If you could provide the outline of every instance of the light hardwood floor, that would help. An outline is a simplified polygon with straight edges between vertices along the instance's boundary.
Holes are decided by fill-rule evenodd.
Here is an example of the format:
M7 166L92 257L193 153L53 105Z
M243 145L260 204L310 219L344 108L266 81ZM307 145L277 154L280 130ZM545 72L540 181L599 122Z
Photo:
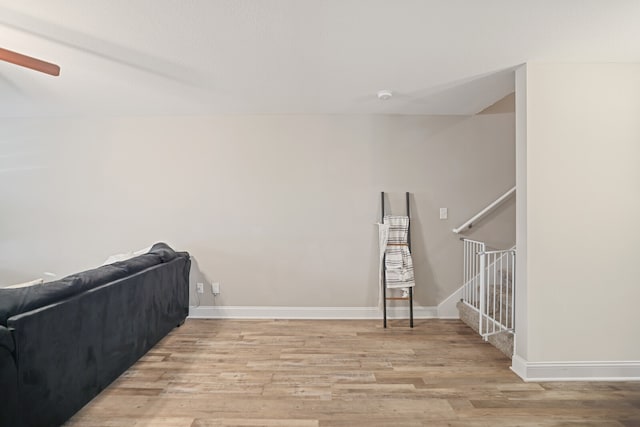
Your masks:
M434 426L640 426L640 383L597 382L593 383L524 383L509 369L510 361L458 320L417 320L413 331L405 326L406 322L393 321L386 331L379 321L279 321L187 320L64 425L69 427L126 426L170 427L265 426L289 427L336 426Z

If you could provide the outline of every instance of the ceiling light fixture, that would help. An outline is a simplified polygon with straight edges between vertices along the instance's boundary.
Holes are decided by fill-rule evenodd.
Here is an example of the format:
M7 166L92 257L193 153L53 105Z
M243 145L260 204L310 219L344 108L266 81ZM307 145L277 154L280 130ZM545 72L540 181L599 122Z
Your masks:
M393 95L393 93L389 90L381 90L379 91L378 91L377 95L379 99L385 101L390 99Z

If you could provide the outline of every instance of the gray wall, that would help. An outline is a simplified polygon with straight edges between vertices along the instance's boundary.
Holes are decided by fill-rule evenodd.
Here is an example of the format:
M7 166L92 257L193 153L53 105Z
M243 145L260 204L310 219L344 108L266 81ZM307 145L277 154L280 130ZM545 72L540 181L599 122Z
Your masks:
M0 161L0 282L9 283L41 277L44 270L63 275L98 265L109 255L138 249L160 240L191 253L200 272L193 279L221 282L221 294L214 303L237 306L318 306L369 307L377 305L377 233L374 223L380 218L379 191L387 191L395 213L404 213L403 191L413 193L413 231L417 305L434 306L461 285L461 243L451 230L515 184L514 113L500 113L469 117L381 116L241 116L9 119L1 120ZM515 204L512 200L468 235L474 238L487 238L492 246L507 247L515 243ZM449 220L438 220L439 207L449 207ZM204 295L202 305L214 304L212 295Z

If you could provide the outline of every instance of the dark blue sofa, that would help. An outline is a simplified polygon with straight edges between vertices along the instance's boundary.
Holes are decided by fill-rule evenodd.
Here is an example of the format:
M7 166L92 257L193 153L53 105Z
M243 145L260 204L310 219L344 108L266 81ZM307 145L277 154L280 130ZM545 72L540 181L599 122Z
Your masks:
M164 243L157 243L147 254L66 277L58 281L35 287L11 289L0 289L0 427L48 427L61 425L120 375L177 325L181 325L188 313L188 285L190 258L187 252L175 252Z

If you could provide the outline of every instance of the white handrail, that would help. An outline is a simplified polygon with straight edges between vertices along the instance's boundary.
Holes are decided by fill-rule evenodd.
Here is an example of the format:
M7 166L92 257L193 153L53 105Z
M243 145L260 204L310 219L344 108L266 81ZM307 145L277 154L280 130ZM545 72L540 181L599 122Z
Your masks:
M465 229L470 228L473 224L475 222L487 214L517 191L515 186L509 190L477 214L463 224L459 227L452 230L452 231L457 234Z

